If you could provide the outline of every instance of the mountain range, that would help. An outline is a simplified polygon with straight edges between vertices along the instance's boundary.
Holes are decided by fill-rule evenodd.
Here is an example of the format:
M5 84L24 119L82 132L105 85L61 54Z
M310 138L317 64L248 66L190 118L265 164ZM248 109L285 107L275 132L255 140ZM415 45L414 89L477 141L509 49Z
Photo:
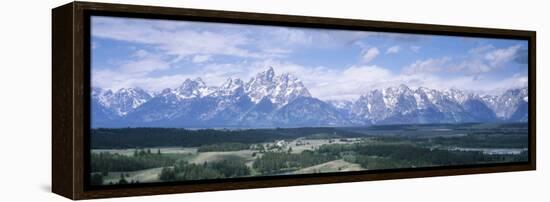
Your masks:
M528 118L528 96L527 87L507 90L499 96L467 93L458 89L438 90L421 87L413 89L403 84L385 89L375 89L367 92L355 100L321 100L312 96L302 82L292 74L275 75L274 69L271 67L245 82L237 78L229 78L219 87L208 86L201 78L184 80L179 87L165 89L159 92L151 93L139 88L123 88L115 91L92 87L91 97L92 127L174 127L197 128L255 128L333 126L362 126L382 124L449 123L480 122L526 122Z

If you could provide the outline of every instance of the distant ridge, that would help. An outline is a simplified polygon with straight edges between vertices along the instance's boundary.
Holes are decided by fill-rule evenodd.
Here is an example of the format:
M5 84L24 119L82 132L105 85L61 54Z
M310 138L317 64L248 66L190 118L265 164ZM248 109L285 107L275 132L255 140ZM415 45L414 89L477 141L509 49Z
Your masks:
M528 118L528 95L527 88L510 89L498 96L479 95L462 91L458 89L451 89L440 91L423 87L413 89L403 84L393 87L372 90L362 95L356 100L335 101L329 100L322 100L312 97L309 91L297 77L287 72L276 76L274 68L270 67L246 82L238 78L228 78L225 83L217 87L207 85L201 78L187 79L177 88L168 88L153 94L138 88L125 88L114 91L93 87L91 96L92 120L92 128L103 127L195 127L199 128L220 127L244 127L248 128L338 126L359 126L385 124L436 123L490 122L526 122Z

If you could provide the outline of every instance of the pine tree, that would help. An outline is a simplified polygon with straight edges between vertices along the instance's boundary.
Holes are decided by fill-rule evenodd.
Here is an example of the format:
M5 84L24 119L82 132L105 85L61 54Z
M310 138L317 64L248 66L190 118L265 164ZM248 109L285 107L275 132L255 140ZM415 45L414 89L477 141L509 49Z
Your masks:
M120 184L128 184L128 182L125 178L124 174L122 173L121 173L119 182L117 183Z

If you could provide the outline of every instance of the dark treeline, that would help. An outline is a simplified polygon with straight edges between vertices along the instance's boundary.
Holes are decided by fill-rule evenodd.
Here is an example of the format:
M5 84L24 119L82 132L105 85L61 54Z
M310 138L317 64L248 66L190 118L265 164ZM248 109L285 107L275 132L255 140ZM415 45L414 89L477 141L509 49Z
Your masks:
M467 134L486 136L510 136L507 143L515 143L524 144L528 141L523 141L527 136L527 123L495 123L491 124L467 123L465 124L422 124L400 125L384 125L365 127L333 128L329 127L285 128L263 129L242 129L238 130L218 129L209 129L193 130L173 128L118 128L114 129L100 128L91 130L91 145L92 149L113 149L154 147L173 146L196 147L204 145L208 145L226 143L236 143L251 144L263 142L269 142L282 139L294 139L300 137L304 137L313 139L326 138L343 138L371 136L390 136L415 138L421 136L436 136L453 135L460 131ZM502 145L492 146L493 141L487 141L487 147L498 147ZM433 130L434 129L445 128L450 129L447 131ZM468 139L458 140L467 143ZM524 145L517 145L513 147L521 147Z
M264 154L253 162L253 168L263 174L274 174L287 172L296 170L307 167L308 167L337 159L333 155L329 155L319 154L312 151L306 150L298 154L293 153L277 152L270 152L262 153Z
M368 129L373 131L380 130L384 131L391 130L414 131L430 129L437 128L451 128L454 130L470 130L474 129L479 130L486 130L493 131L500 128L507 130L526 131L528 127L528 124L523 122L513 123L515 122L504 122L502 123L434 123L412 124L399 124L377 125L369 126ZM350 129L357 129L362 130L362 127L350 127Z
M93 185L105 185L104 176L103 174L97 173L92 173L90 179L90 184ZM126 176L123 172L122 174L121 172L119 180L115 182L109 182L108 185L123 184L136 184L140 183L139 181L135 180L128 181L126 178Z
M167 166L175 164L175 158L165 155L160 154L156 152L152 152L149 150L136 150L132 156L128 156L119 154L114 154L105 152L99 153L91 153L91 172L96 172L105 173L109 172L134 171L146 169Z
M250 148L250 146L249 144L237 143L219 143L221 144L204 145L199 147L197 151L200 152L218 152L233 151L246 150Z
M371 136L384 136L407 137L413 138L420 137L441 136L454 135L458 133L481 135L496 135L527 136L528 130L528 123L462 123L460 124L411 124L389 125L377 125L366 127L349 127L344 130L365 134ZM439 130L441 129L447 129L445 130Z
M396 144L372 145L357 143L349 145L338 144L334 145L322 145L317 151L322 154L334 155L338 155L345 159L348 154L353 154L352 162L360 164L363 168L372 169L402 168L413 167L438 166L464 165L484 163L507 162L527 161L527 156L525 152L519 155L488 155L475 151L451 151L445 150L424 148L409 144Z
M205 179L228 178L234 177L245 176L250 175L250 169L246 166L244 161L240 160L223 160L221 161L209 163L206 162L202 164L191 164L184 161L178 162L175 166L171 167L166 167L162 169L159 179L163 181L173 181L196 180Z
M170 128L121 128L119 129L92 129L91 134L91 145L92 149L110 149L135 148L173 146L195 147L205 145L225 143L239 143L248 144L264 142L268 142L281 139L293 139L300 137L316 134L324 133L329 134L338 134L339 137L358 137L364 135L356 132L343 130L338 128L288 128L266 129L228 130L217 130L213 129L193 130Z
M432 143L441 145L472 148L528 148L528 135L505 135L483 134L471 134L461 137L438 137L432 139Z

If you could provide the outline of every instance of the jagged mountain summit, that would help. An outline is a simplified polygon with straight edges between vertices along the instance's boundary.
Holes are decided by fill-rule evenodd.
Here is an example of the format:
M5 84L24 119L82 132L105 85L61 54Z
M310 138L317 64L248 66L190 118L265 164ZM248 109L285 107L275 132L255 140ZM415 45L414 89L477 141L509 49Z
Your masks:
M481 99L495 112L497 117L501 119L507 120L520 121L527 121L528 107L528 88L520 88L518 89L510 89L505 92L500 96L483 96Z
M113 91L109 90L105 90L98 88L92 88L92 100L96 101L100 105L104 107L108 110L113 112L119 116L125 116L129 113L151 99L152 95L145 91L139 88L122 88L113 93Z
M299 97L311 97L311 96L308 90L302 83L299 79L289 73L285 73L278 76L275 76L274 68L270 67L267 70L258 74L248 82L246 83L245 87L245 91L249 96L254 103L259 103L262 99L267 98L274 104L278 106L283 106L287 104L293 100Z
M483 99L477 95L471 94L455 89L440 91L423 87L415 89L411 89L405 85L401 85L397 87L392 87L380 90L373 90L366 94L361 96L352 106L352 113L365 121L375 124L390 124L413 123L451 123L474 122L490 122L499 121L496 117L494 111L487 106Z
M522 121L527 121L528 116L527 112L528 100L527 88L511 89L498 96L483 96L462 91L458 89L438 90L421 87L414 89L404 85L382 89L374 89L365 93L355 100L321 100L312 96L302 82L292 74L284 73L276 76L274 68L270 67L245 82L238 78L228 78L221 86L208 86L201 78L187 79L175 88L168 88L152 94L138 88L125 88L115 91L93 88L91 93L92 127L166 127L211 128L231 127L240 128L301 127L328 126L363 126L375 124L444 123Z

